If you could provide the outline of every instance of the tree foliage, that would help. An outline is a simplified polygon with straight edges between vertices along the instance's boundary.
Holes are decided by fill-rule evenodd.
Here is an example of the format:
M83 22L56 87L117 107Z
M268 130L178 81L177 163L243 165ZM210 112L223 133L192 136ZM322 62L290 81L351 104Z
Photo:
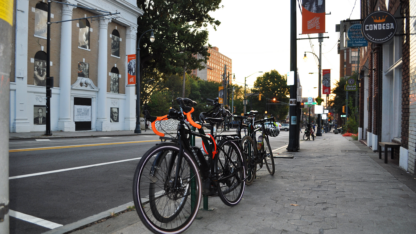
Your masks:
M352 111L351 107L348 106L350 105L346 105L346 92L344 88L346 84L347 80L347 78L341 78L336 84L334 89L332 89L332 93L336 95L334 99L328 101L329 104L334 111L336 113L340 115L343 114L342 111L342 107L345 106L349 109L349 113L353 113L350 111ZM349 92L349 98L351 98L353 103L355 103L355 92ZM357 75L355 72L352 77L356 77Z
M208 32L200 28L210 25L215 28L220 25L219 21L210 16L210 12L217 10L220 6L221 0L183 0L179 1L175 0L138 0L137 4L144 12L143 16L138 18L138 38L147 30L154 29L155 42L149 43L150 33L144 34L140 42L140 54L142 71L146 70L152 72L157 71L164 74L177 74L182 72L186 65L187 70L201 68L201 62L207 60L208 54L206 46L208 38ZM197 54L203 55L197 58L191 55Z
M281 74L275 70L266 73L256 79L252 93L261 94L261 99L260 101L257 95L249 99L250 106L256 109L260 113L264 113L268 108L268 114L273 116L280 120L284 120L288 114L289 108L288 104L289 100L288 96L289 94L289 88L287 85L287 80L286 76ZM273 98L276 98L276 102L273 101Z

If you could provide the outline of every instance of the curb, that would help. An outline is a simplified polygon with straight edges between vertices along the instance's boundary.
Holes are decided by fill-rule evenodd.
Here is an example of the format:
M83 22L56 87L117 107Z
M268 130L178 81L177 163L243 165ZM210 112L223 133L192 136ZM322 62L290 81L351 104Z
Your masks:
M100 213L86 218L75 222L70 224L65 225L60 227L43 233L44 234L62 234L71 232L88 225L98 221L102 219L105 219L112 216L111 214L114 214L122 212L127 210L129 206L134 206L134 205L133 201L130 202L119 206Z

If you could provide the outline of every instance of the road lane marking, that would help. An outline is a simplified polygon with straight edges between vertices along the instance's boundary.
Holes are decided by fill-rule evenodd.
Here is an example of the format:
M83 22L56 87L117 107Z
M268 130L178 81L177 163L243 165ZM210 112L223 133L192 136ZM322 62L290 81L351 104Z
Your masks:
M137 160L139 160L142 158L140 157L136 158L129 159L102 163L89 165L77 167L63 169L50 171L35 173L17 176L15 176L9 177L9 180L24 178L30 177L39 176L43 175L56 173L69 171L83 169L101 166L112 164L120 163L125 162Z
M284 145L286 146L283 146L274 150L273 151L273 152L279 150L288 146L289 145Z
M50 141L50 139L35 139L35 141L42 142Z
M19 212L13 210L9 210L9 214L10 216L15 218L21 220L41 226L50 229L54 229L63 226L63 225L52 222L39 218L29 215Z
M85 147L104 146L113 145L132 144L140 143L153 142L157 142L161 140L147 140L145 141L140 141L124 142L104 143L93 144L77 145L61 146L49 147L29 148L19 149L15 149L9 150L9 153L18 152L34 151L45 150L61 149L76 148Z

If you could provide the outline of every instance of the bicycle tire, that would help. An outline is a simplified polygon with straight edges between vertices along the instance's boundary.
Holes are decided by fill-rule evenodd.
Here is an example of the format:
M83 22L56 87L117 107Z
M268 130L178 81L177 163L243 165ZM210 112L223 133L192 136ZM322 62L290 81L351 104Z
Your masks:
M154 233L180 233L188 229L196 217L201 201L202 195L201 188L202 190L201 178L197 164L188 151L184 150L181 164L179 165L180 171L179 186L174 186L175 173L178 166L178 155L180 151L179 146L173 143L163 143L153 147L147 151L138 164L133 179L133 198L137 213L142 222L148 229Z
M247 136L243 137L241 141L242 148L244 156L246 168L246 185L250 185L253 183L256 176L256 165L253 163L255 158L257 154L257 149L254 141L251 137L247 135ZM250 148L247 146L251 145L251 147Z
M214 166L216 174L217 180L217 185L218 195L225 205L229 206L234 206L238 204L242 199L244 193L245 187L245 168L242 153L240 149L236 143L231 140L225 140L220 142L218 146L218 153L215 157L214 162Z
M265 139L265 154L266 152L264 159L266 166L267 170L269 171L270 175L274 175L275 171L275 165L274 160L273 153L271 149L268 137L266 135ZM268 150L266 150L267 147Z

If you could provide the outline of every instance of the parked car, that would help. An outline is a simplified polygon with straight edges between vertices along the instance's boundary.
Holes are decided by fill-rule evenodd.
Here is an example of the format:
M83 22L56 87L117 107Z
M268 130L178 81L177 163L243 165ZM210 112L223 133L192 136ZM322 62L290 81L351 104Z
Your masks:
M284 130L289 131L289 124L287 123L283 123L281 128L280 129L280 130Z

